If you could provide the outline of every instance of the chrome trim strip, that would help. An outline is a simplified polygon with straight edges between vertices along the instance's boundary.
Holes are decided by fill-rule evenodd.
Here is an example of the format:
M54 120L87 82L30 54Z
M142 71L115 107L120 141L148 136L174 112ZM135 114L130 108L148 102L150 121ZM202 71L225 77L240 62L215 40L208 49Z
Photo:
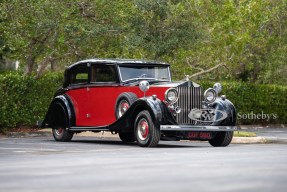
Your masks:
M234 131L238 130L238 127L236 126L213 126L195 125L160 125L160 130L163 131Z

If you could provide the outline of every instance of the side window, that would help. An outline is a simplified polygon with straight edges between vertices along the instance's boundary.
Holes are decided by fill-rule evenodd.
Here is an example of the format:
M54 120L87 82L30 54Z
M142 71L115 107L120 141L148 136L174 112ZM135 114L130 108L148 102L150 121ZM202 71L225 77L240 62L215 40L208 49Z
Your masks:
M72 70L71 68L70 79L70 84L84 84L88 83L88 68L86 64L82 64L82 65L75 66Z
M107 83L114 83L118 82L117 77L116 69L115 65L94 65L92 66L91 81L93 83L102 83L100 82Z

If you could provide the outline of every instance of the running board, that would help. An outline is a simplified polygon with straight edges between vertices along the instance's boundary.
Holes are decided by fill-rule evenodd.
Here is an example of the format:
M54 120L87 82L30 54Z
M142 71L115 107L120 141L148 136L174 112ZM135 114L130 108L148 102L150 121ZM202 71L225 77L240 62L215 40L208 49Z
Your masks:
M108 129L108 126L104 126L102 127L72 127L68 128L68 130L73 131L110 131L110 129Z

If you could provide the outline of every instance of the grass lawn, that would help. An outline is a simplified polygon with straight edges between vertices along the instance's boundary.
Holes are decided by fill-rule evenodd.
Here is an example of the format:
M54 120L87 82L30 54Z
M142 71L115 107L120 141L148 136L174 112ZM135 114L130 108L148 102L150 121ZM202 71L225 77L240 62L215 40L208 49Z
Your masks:
M237 131L234 131L234 137L256 137L257 136L256 133L252 132Z

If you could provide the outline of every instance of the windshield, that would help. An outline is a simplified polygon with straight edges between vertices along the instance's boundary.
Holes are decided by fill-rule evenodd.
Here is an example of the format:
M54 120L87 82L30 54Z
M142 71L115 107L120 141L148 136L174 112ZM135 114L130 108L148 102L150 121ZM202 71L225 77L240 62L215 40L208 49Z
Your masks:
M122 81L126 81L143 79L147 79L162 81L170 81L169 67L167 66L119 66L121 77Z

